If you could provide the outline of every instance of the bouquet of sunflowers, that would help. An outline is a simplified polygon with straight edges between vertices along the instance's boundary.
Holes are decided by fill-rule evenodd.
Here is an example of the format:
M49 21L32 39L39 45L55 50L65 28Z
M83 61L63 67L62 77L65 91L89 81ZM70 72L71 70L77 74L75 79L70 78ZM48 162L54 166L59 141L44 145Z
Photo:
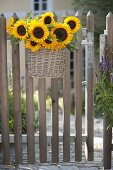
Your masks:
M31 13L29 13L26 17L22 19L14 18L15 17L10 18L10 20L7 26L7 30L11 37L11 44L15 44L18 43L23 40L25 43L26 48L31 50L31 52L33 52L37 51L42 47L52 50L52 51L61 49L63 48L67 48L71 51L73 51L76 47L77 33L81 26L80 20L78 18L74 16L69 16L64 18L63 23L60 23L55 20L55 17L53 13L51 12L47 12L45 13L44 13L40 16L36 16L33 18L31 17Z

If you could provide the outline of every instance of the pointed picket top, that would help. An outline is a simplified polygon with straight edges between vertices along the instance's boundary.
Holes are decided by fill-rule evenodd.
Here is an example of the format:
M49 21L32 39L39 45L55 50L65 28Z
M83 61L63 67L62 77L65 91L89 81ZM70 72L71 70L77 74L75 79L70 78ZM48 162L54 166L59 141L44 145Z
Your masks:
M113 16L112 12L109 12L106 17L113 17Z
M75 16L79 18L80 17L82 16L80 11L77 11L75 15Z
M1 12L0 18L5 18L5 15L2 13Z
M2 13L1 12L0 19L0 25L4 26L2 25L6 24L6 18L4 14Z
M89 11L86 16L86 23L88 32L94 32L94 13L93 15L92 11Z
M61 17L64 18L68 15L64 12Z
M18 18L17 14L14 12L12 17L17 18Z
M75 17L79 18L81 22L82 16L82 15L80 11L77 11L75 15Z
M54 12L56 11L53 11L51 12L55 15L53 16L57 16L58 15Z
M87 14L87 16L94 16L94 15L90 9Z
M112 37L113 31L112 32L113 28L113 16L112 12L109 12L106 17L106 32L108 36L109 42L113 41L112 40L112 39L113 35Z
M66 13L65 11L61 17L64 21L65 17L69 16L66 14Z
M53 12L54 18L57 22L58 19L58 16L53 10L52 14Z
M81 12L79 11L77 11L75 15L77 17L81 16Z
M109 25L111 25L113 22L113 16L112 12L109 12L106 17L106 26Z

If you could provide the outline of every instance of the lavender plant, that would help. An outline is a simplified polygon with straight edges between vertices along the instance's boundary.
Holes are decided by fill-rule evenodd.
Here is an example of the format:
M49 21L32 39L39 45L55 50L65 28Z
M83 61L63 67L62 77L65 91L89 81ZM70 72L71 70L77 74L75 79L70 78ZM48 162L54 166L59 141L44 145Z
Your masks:
M109 128L113 127L113 70L111 66L107 60L106 58L102 58L102 61L100 63L100 78L98 82L96 83L95 90L95 103L96 111L99 113L103 114L103 116L105 116L108 122L108 128Z

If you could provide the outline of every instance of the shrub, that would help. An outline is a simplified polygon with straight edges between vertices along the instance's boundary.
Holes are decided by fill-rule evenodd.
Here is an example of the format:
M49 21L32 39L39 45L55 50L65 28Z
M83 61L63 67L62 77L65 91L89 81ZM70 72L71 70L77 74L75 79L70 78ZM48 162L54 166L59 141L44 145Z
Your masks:
M96 112L97 112L105 117L106 117L106 118L108 125L109 128L113 127L113 71L112 67L108 61L108 58L107 57L111 57L111 54L107 53L107 51L105 51L106 53L104 54L106 54L106 58L102 58L102 61L100 63L100 78L98 82L96 83L95 90L95 104Z
M9 133L14 133L14 118L13 103L13 92L11 89L8 93L9 109ZM22 133L25 134L27 133L27 120L26 105L26 99L24 95L22 95L21 98L21 112L22 128ZM35 115L34 123L34 127L35 133L39 128L39 119L38 115ZM35 111L38 110L38 103L34 98L34 109ZM1 130L0 128L0 132L1 134ZM0 123L1 125L1 121Z

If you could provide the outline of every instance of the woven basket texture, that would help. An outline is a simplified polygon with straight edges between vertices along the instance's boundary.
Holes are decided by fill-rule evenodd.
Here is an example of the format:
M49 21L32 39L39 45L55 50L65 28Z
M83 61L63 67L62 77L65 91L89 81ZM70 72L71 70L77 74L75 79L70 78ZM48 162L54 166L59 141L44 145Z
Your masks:
M67 48L56 51L53 51L43 48L35 52L32 52L28 49L26 49L25 53L26 57L26 61L28 72L29 75L33 77L46 78L46 77L55 78L63 77L65 68L66 66Z

